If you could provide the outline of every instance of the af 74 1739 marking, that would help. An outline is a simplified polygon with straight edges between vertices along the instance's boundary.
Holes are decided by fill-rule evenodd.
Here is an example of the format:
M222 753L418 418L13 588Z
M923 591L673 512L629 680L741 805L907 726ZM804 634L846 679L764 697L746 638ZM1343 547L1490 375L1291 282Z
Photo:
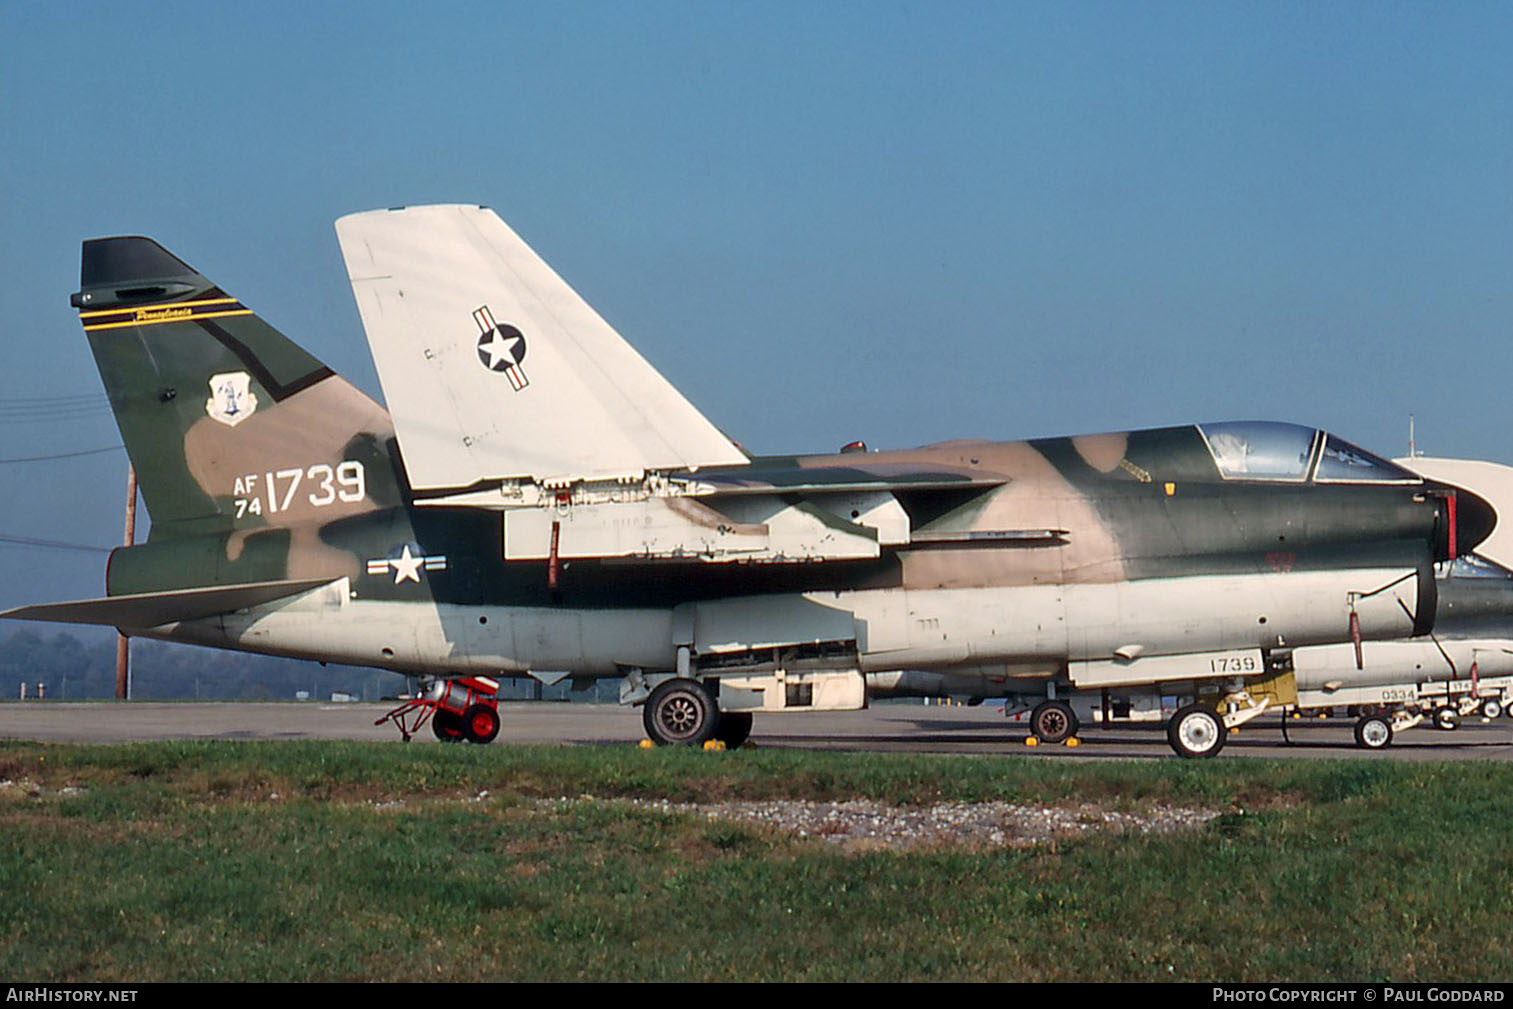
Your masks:
M316 491L305 496L312 507L325 507L339 501L351 503L362 501L366 496L366 479L362 462L347 459L335 467L322 463L313 464L306 469L290 468L262 473L267 514L289 510L303 481L308 480L316 485ZM247 474L236 479L233 490L237 517L264 514L263 497L257 490L259 474Z

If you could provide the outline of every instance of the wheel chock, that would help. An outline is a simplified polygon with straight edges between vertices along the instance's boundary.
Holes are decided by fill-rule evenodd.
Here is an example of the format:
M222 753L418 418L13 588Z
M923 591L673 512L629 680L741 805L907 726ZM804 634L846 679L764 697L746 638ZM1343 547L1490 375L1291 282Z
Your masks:
M1029 747L1038 746L1040 742L1038 737L1031 735L1024 740L1024 745Z
M1066 739L1064 744L1067 748L1081 746L1079 737L1071 736Z
M726 744L723 741L714 739L704 741L702 749L707 752L718 752L727 750Z
M649 739L643 739L637 744L639 749L655 749L655 743Z

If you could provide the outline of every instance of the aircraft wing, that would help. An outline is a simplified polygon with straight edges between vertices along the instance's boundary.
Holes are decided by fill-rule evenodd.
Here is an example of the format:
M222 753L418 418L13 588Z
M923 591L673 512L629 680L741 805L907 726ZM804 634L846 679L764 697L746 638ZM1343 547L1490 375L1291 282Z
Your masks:
M0 618L110 626L121 628L143 629L236 611L298 594L329 583L329 578L299 580L287 580L114 596L94 599L28 606L0 612Z
M396 430L412 487L419 490L466 487L497 479L528 478L544 483L589 479L638 478L645 471L746 463L746 457L488 208L448 204L366 212L340 218L336 227L353 290Z
M837 465L818 467L767 467L757 460L747 469L695 474L693 479L710 494L720 496L783 493L801 493L808 494L983 489L1000 486L1008 481L1007 476L945 465L928 466L900 463L872 463L863 456L855 466Z

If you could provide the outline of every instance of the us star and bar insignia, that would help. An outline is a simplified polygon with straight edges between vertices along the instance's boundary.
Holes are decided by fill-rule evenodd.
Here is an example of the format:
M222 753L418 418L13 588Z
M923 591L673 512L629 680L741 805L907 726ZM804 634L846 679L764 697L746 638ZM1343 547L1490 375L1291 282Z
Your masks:
M506 375L513 389L518 392L530 384L521 364L526 354L526 339L519 329L509 324L500 325L495 321L487 305L478 308L472 314L481 334L477 345L480 362L491 371L502 372Z
M378 576L393 573L395 586L407 581L421 582L420 571L444 571L447 566L447 559L445 555L426 556L412 550L410 544L405 544L397 556L367 560L366 573L370 576Z

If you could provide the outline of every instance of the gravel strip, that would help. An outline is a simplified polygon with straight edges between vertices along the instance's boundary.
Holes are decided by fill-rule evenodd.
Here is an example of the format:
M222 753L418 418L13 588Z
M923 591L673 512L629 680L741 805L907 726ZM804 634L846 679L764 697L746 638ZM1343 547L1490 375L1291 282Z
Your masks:
M1198 828L1221 815L1222 810L1159 805L1133 812L1111 810L1092 803L1047 806L999 802L945 802L928 806L902 807L864 799L840 801L783 800L688 803L642 799L605 799L587 795L536 800L536 810L562 810L583 803L620 805L656 812L701 816L709 819L753 823L847 848L908 850L945 847L1024 848L1077 837L1095 831L1129 834L1158 834ZM0 779L0 796L11 792L39 798L44 790L33 781ZM373 802L377 809L403 809L409 804L404 799ZM87 790L73 785L57 790L60 795L82 794ZM486 802L490 793L484 789L467 801Z
M837 845L865 848L911 849L946 846L989 847L1028 847L1076 837L1095 831L1150 834L1194 829L1221 815L1221 810L1158 805L1139 812L1121 812L1090 804L1051 806L1027 805L1004 802L950 802L921 807L900 807L863 799L825 802L798 800L736 801L702 804L676 803L665 800L603 800L585 797L542 801L542 806L590 802L620 802L642 809L704 816L711 820L731 820L760 824Z

